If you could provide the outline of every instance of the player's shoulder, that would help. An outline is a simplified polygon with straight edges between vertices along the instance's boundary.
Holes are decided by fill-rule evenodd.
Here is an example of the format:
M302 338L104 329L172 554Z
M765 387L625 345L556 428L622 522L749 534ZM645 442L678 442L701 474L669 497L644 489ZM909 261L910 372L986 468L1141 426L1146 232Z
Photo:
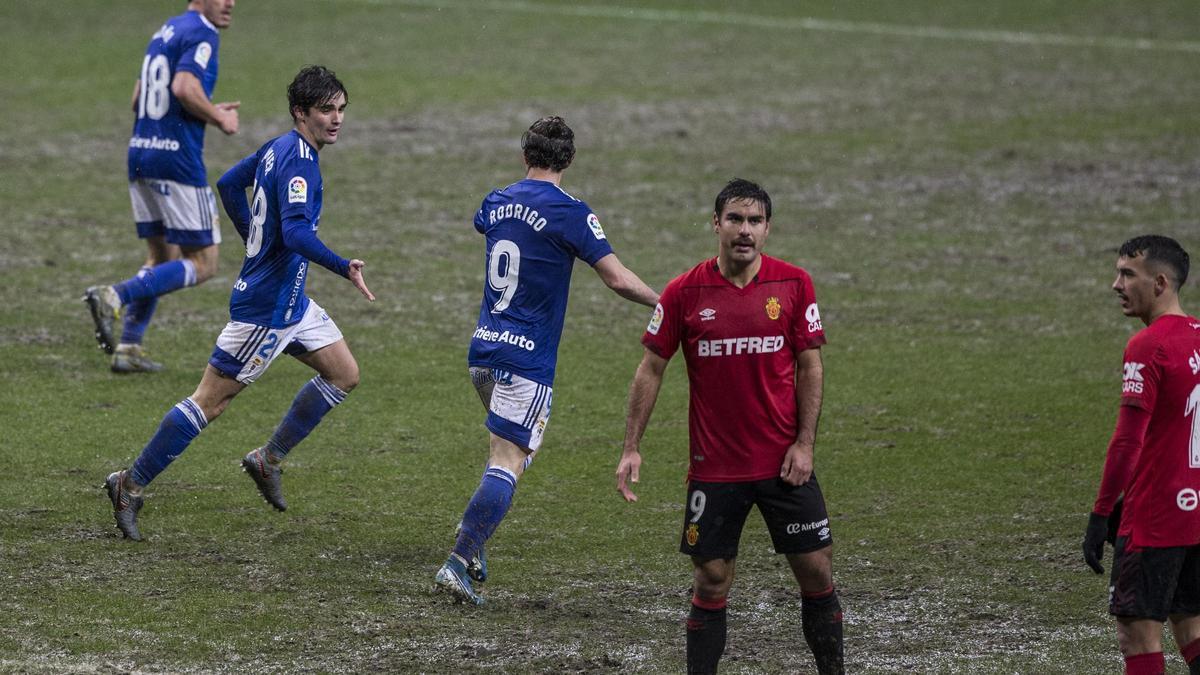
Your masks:
M760 281L773 281L777 282L796 281L803 283L811 284L811 276L804 268L774 257L762 254L762 265L758 274Z
M276 138L268 144L278 162L290 165L294 163L304 165L311 165L318 168L318 153L298 132L292 130Z
M719 275L717 268L717 258L713 257L700 262L688 270L677 276L668 282L664 291L679 292L688 289L712 286L716 284L714 275Z
M161 37L165 43L169 44L174 41L184 45L200 42L207 42L215 47L219 41L219 33L217 28L205 17L198 11L188 11L172 17L164 24Z

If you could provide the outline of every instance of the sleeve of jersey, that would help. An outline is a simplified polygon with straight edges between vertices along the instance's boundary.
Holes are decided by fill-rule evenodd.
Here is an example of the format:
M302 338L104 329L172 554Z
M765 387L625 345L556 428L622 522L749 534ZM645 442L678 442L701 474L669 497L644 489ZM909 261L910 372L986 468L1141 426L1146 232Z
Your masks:
M474 218L473 221L474 228L481 234L485 233L485 218L483 205L481 205Z
M1151 412L1154 408L1158 391L1158 385L1162 370L1161 365L1155 357L1158 350L1157 346L1152 340L1142 339L1145 333L1140 333L1131 339L1126 349L1124 357L1121 406L1135 406Z
M348 277L349 261L339 256L326 246L317 236L309 220L299 215L294 214L285 218L282 224L283 243L291 250L343 277Z
M801 311L793 318L792 333L792 340L797 352L818 347L826 343L822 322L811 278L805 274L795 282L796 286L797 300L796 307Z
M1142 447L1144 437L1149 425L1151 416L1150 411L1130 405L1122 405L1119 409L1117 425L1107 450L1103 474L1097 498L1093 507L1093 512L1105 516L1111 514L1116 500L1128 485Z
M189 72L201 79L217 49L217 43L215 36L211 37L204 33L198 33L189 36L189 40L182 49L182 52L175 68L176 72L184 71Z
M218 190L224 209L244 242L248 236L251 213L245 190L252 185L260 154L256 152L240 161L222 175L217 184Z
M654 310L642 339L642 344L649 350L664 359L670 359L678 348L681 336L682 318L677 285L672 281L664 290Z
M579 209L572 213L571 224L563 234L570 248L577 257L589 265L594 265L598 260L613 252L597 217L586 205L581 203Z
M277 188L277 197L280 208L283 243L291 250L343 277L348 277L349 261L332 252L318 237L314 227L317 214L315 210L316 194L321 185L319 171L313 161L299 158L277 167L280 184Z

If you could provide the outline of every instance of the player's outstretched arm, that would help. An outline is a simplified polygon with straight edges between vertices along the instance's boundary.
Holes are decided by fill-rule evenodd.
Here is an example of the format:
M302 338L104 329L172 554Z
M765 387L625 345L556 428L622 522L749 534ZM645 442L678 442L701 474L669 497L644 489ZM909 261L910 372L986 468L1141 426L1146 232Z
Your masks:
M823 366L819 347L800 352L796 359L797 439L785 454L780 473L780 477L787 483L793 485L801 485L808 481L813 471L813 457L816 433L823 399Z
M604 283L612 290L622 297L649 307L654 307L659 298L659 294L649 287L634 273L623 265L614 253L609 253L595 263L593 267Z
M216 126L225 134L230 135L237 133L239 126L238 108L241 102L233 102L214 104L209 100L199 79L192 72L180 71L172 78L171 89L172 93L180 102L187 112L209 124Z
M616 489L630 503L638 500L627 483L638 483L641 462L640 443L649 419L654 407L668 361L647 349L636 371L630 388L627 423L622 455L616 471Z
M352 283L363 295L369 301L374 301L375 297L366 285L362 273L362 269L365 265L364 261L357 259L353 259L349 261L349 267L347 277Z

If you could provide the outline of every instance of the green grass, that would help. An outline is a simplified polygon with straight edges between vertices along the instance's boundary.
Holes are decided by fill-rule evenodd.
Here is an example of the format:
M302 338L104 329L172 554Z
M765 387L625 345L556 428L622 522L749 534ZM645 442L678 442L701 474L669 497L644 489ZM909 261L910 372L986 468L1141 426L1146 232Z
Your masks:
M128 277L143 258L130 221L125 172L129 96L145 41L173 8L145 0L113 6L68 0L0 5L0 34L10 75L0 85L8 110L0 186L0 363L0 454L7 476L0 498L0 670L335 671L681 672L690 564L676 552L686 458L687 382L682 364L672 364L647 435L639 503L627 506L612 489L628 387L648 313L615 297L582 265L575 277L547 441L489 549L493 570L483 610L451 606L428 591L486 454L481 410L465 374L465 352L480 298L482 243L468 223L483 194L520 176L519 133L540 114L562 113L576 129L579 151L563 187L591 203L622 260L656 288L716 250L707 222L714 193L735 174L762 181L776 200L769 252L812 271L826 324L826 399L816 458L836 535L835 572L846 610L847 662L854 672L1101 672L1121 667L1101 580L1087 571L1077 550L1115 415L1121 348L1135 327L1109 297L1115 246L1131 235L1156 230L1199 245L1200 55L1166 44L1194 39L1200 24L1191 2L866 2L662 2L614 10L606 4L464 0L440 8L398 0L240 3L222 42L217 100L242 100L242 134L208 133L209 179L287 127L283 90L301 64L323 61L346 81L351 103L342 141L321 154L327 189L321 236L339 253L365 258L374 305L324 271L310 279L310 293L338 320L363 368L363 383L288 460L288 513L271 513L236 467L242 453L263 442L308 374L298 362L279 362L152 485L140 522L150 541L135 546L116 538L99 484L107 473L132 461L168 407L192 391L222 323L241 254L227 221L218 278L162 300L147 343L168 368L157 377L121 378L107 372L78 296L86 285ZM754 517L744 533L724 672L813 672L800 636L798 592ZM1084 47L799 28L797 19L1156 40L1162 48ZM704 10L736 19L694 19Z

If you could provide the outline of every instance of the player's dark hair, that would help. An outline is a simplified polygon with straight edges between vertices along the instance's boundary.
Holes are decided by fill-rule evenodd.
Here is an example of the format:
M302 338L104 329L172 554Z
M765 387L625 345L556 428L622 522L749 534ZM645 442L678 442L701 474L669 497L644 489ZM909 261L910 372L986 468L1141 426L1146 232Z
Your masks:
M772 211L771 200L767 192L762 187L755 183L741 178L734 178L727 183L717 196L715 201L714 212L718 217L722 214L725 206L729 201L742 200L756 201L762 204L764 208L766 220L770 222Z
M309 65L300 70L288 88L288 96L289 110L294 120L296 107L306 111L313 107L332 101L340 93L348 100L348 94L344 86L333 71L319 65Z
M1146 261L1165 265L1171 270L1176 291L1185 283L1188 276L1190 263L1188 254L1177 241L1169 237L1158 235L1142 235L1128 240L1120 248L1118 252L1120 256L1130 258L1144 256Z
M557 116L548 116L535 121L523 135L521 141L525 162L531 167L561 172L571 165L575 152L574 142L574 133L562 118Z

